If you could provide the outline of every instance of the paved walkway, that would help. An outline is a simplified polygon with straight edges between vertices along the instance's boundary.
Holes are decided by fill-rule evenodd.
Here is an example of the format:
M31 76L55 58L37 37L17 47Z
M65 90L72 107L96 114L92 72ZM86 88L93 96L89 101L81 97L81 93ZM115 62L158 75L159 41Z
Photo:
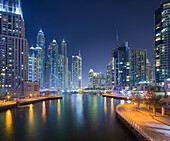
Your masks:
M131 100L133 97L121 95L113 94L102 94L103 97L107 97L120 99Z
M0 102L0 107L2 107L12 105L16 104L16 102L14 102L8 101L10 102L6 101L8 102Z
M140 109L139 111L138 109L138 111L143 113L147 115L148 116L150 116L154 118L154 119L159 121L165 124L170 126L170 116L164 115L164 116L161 114L157 112L156 114L156 118L154 115L153 117L153 112L152 111L145 108L145 106L141 106Z
M44 97L30 98L22 99L18 101L21 103L34 102L36 101L50 99L48 98L53 99L62 98L62 96L60 95L56 96L50 96ZM1 102L0 100L0 108L2 108L8 106L15 105L16 103L16 101L11 101Z
M154 119L150 116L147 115L140 112L135 109L133 104L124 104L122 105L118 105L116 111L130 123L139 131L143 133L143 135L151 140L156 141L170 141L170 126L166 125L161 122Z

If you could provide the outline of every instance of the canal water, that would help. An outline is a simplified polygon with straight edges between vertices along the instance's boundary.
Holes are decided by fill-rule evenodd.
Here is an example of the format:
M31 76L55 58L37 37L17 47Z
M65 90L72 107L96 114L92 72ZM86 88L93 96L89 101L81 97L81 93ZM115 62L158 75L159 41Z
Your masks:
M116 106L120 103L125 103L125 100L117 100L109 98L103 98L102 96L92 95L84 94L86 95L72 94L64 94L62 100L53 100L41 102L24 106L18 108L0 112L0 141L135 141L137 140L133 134L127 129L124 126L117 118L116 120L115 111Z

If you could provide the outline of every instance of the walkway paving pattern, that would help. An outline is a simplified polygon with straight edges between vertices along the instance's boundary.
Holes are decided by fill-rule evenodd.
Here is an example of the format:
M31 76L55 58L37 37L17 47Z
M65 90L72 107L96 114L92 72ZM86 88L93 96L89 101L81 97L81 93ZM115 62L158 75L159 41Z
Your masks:
M124 104L122 105L118 105L117 110L118 113L132 125L141 133L148 139L155 141L170 141L170 126L158 121L154 119L150 116L147 115L140 112L135 109L133 104ZM170 121L170 118L169 119Z

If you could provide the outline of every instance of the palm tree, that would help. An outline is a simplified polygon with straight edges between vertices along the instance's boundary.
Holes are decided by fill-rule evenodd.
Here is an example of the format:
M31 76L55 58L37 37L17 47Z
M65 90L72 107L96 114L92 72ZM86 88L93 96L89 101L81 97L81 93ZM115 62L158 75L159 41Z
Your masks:
M159 104L162 109L162 115L165 115L165 106L168 104L162 100L164 99L161 99L159 102Z
M144 100L142 98L137 95L133 101L137 103L137 108L140 109L140 103Z
M155 117L156 115L156 107L158 107L160 103L161 97L162 96L157 96L155 95L150 98L148 99L145 99L145 104L152 106L153 110L153 113Z

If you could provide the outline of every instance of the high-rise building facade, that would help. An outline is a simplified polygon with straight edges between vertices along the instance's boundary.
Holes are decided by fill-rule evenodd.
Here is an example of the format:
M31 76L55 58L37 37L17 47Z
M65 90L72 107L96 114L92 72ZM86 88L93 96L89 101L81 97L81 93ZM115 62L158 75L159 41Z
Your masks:
M63 38L63 40L61 44L61 55L65 56L64 57L64 83L63 81L64 85L64 90L68 90L68 63L67 50L67 44Z
M150 63L148 59L147 58L146 65L146 81L150 83L154 82L153 81L153 68Z
M130 47L128 46L128 42L122 42L118 44L117 45L114 49L113 47L112 54L111 64L112 66L112 83L113 87L115 85L127 84L130 83L130 75L131 77L130 70Z
M72 72L68 71L68 89L71 90L72 89L71 82L71 73Z
M131 82L134 84L140 84L138 83L142 82L146 81L146 62L147 50L145 49L131 49L131 64L130 62L131 66Z
M35 65L36 65L35 72L35 80L40 83L40 89L46 88L45 87L45 38L44 34L42 30L40 30L37 35L37 42L35 50L35 56L36 60Z
M154 76L156 83L160 84L164 82L164 79L169 78L170 78L170 37L169 39L170 33L169 27L170 21L170 16L169 18L170 12L170 0L162 0L160 8L155 11L154 21L155 25L155 30L154 28L155 34L155 59L154 66L155 76Z
M28 45L27 41L25 37L25 25L22 12L21 4L20 0L1 0L0 3L0 21L1 25L0 30L0 95L5 95L3 94L18 96L24 95L24 81L29 79L28 78Z
M60 54L58 56L58 67L57 65L58 73L58 87L57 87L59 91L61 90L65 90L65 74L64 70L65 64L65 59L64 55Z
M29 51L28 64L28 80L32 82L34 82L34 71L35 63L34 65L35 57L35 49L32 45L32 47L30 47Z
M88 88L92 89L93 87L93 80L94 72L91 68L90 71L88 73Z
M53 40L48 49L48 54L47 52L48 56L48 59L50 63L50 73L49 78L50 76L50 88L52 88L57 89L58 79L57 72L57 68L58 60L57 62L58 56L58 46L56 40Z
M112 71L112 66L110 61L106 66L106 89L111 89L112 81L112 74L111 76L112 72L111 69Z
M94 69L90 69L89 73L88 74L88 88L93 89L100 89L101 87L101 80L100 73L97 73L92 70Z
M77 56L72 56L72 78L73 88L71 89L76 90L83 88L82 87L82 59L80 51L79 50L79 55Z

